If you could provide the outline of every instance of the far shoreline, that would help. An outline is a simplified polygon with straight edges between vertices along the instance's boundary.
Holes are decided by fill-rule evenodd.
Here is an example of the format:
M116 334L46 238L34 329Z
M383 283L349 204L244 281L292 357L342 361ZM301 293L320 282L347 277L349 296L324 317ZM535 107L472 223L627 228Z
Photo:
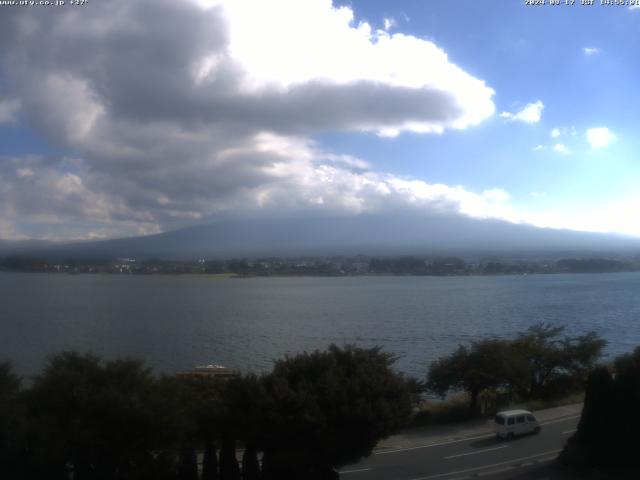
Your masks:
M216 280L241 279L257 279L330 278L449 278L483 278L526 277L573 275L594 275L640 273L640 270L592 272L552 272L520 273L482 274L477 273L469 274L450 274L446 275L424 274L407 274L385 273L377 274L373 273L336 275L326 274L282 274L260 275L242 275L230 273L213 274L209 273L182 272L174 273L164 272L160 273L108 272L84 272L9 270L0 270L0 274L32 274L69 277L78 276L141 277L196 277Z

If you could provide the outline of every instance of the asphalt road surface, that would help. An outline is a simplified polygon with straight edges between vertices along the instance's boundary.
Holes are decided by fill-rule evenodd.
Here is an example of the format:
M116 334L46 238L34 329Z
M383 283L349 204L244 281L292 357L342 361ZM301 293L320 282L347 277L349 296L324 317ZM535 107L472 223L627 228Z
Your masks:
M498 440L494 434L483 434L459 440L452 440L393 450L378 451L368 458L359 463L344 468L340 471L342 480L448 480L483 477L488 478L518 469L528 470L533 465L540 465L555 459L562 449L566 441L575 431L579 418L578 414L541 423L542 429L539 434L519 437L512 440Z

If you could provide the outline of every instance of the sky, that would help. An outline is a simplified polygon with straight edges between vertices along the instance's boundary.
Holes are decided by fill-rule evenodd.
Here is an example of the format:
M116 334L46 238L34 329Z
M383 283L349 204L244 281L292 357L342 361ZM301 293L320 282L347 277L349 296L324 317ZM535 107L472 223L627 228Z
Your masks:
M456 2L413 0L187 0L89 1L81 5L0 5L0 239L72 240L110 238L149 234L230 218L292 218L403 214L418 221L431 214L500 220L543 227L640 235L640 164L635 153L640 147L640 55L640 7L571 4L571 0L529 6L519 0L464 0Z

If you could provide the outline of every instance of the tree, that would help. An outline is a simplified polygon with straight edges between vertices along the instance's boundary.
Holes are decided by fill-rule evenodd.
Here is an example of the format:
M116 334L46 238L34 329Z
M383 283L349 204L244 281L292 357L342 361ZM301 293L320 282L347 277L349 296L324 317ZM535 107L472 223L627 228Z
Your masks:
M258 458L258 453L264 446L265 412L269 405L263 378L250 374L245 376L229 379L223 386L223 412L220 427L226 438L225 444L226 450L224 472L227 478L231 479L238 478L238 467L235 457L235 441L240 440L244 446L244 452L242 462L242 480L258 480L260 473ZM221 479L223 478L222 459L223 455L221 451Z
M465 390L469 395L470 399L469 409L474 413L477 409L478 397L482 391L506 385L509 375L508 342L496 339L472 342L470 347L460 345L451 355L439 359L431 364L427 377L427 390L444 397L451 389Z
M584 388L587 375L601 355L606 342L593 331L577 337L561 337L564 327L538 323L511 340L490 339L473 342L469 346L461 345L451 354L441 358L431 364L427 377L427 390L444 397L450 390L462 390L468 392L470 399L470 411L476 411L478 398L482 391L504 387L516 392L521 399L529 399L557 396Z
M24 391L8 365L0 363L0 456L3 472L20 479L86 480L196 480L198 476L196 452L204 450L202 480L240 480L240 471L235 455L238 442L244 447L242 480L305 478L311 480L337 478L336 468L369 454L379 439L396 431L408 419L420 382L410 382L392 370L393 357L377 348L367 349L331 346L328 351L286 357L276 363L272 373L261 377L249 375L221 382L206 378L154 377L142 363L131 360L103 361L93 355L65 352L51 357L31 388ZM11 423L12 419L26 418L23 442ZM24 416L17 415L14 406L24 405ZM10 443L19 447L15 452L5 446ZM219 465L216 453L216 442L220 448ZM263 454L262 469L258 460L260 450Z
M212 436L208 436L205 440L204 445L202 476L202 480L218 480L219 477L218 472L218 460L217 458L214 440Z
M8 478L18 478L24 460L25 426L26 421L21 403L22 389L21 378L13 372L11 364L3 361L0 365L0 463L3 473Z
M34 478L39 468L42 472L41 478L57 478L51 472L58 472L59 478L68 478L67 468L72 468L74 479L94 478L125 479L167 478L176 465L168 453L167 433L176 425L173 412L162 407L172 403L158 397L157 385L148 368L134 360L119 360L103 363L95 356L66 352L50 358L42 374L36 378L28 397L29 413L33 428L32 434ZM158 457L163 460L162 466L170 471L159 471Z
M226 466L222 466L223 455L221 451L219 463L216 451L216 445L221 445L223 433L227 415L225 410L227 403L224 397L225 385L216 378L203 376L199 377L185 377L177 379L184 389L181 404L182 408L186 409L183 416L189 421L187 428L183 428L183 442L189 444L194 450L197 446L203 448L203 463L202 480L216 480L220 478L224 479L224 473Z
M574 383L581 384L586 380L586 375L601 355L606 342L593 331L578 337L560 337L566 328L562 326L555 326L545 323L538 323L519 335L512 343L512 351L511 360L513 376L510 380L512 384L522 398L529 399L538 398L545 395L551 384L562 379L567 380L572 379Z
M573 338L566 337L562 342L562 347L567 354L565 368L572 374L577 375L586 380L587 375L595 367L597 360L601 357L603 349L608 342L602 338L596 333L592 331L583 335Z
M377 348L365 349L352 346L339 347L332 344L328 350L302 354L277 361L272 373L264 379L269 405L265 412L265 447L263 461L263 478L281 480L299 478L315 479L337 478L334 469L369 455L379 440L393 433L405 423L411 413L412 395L405 378L391 369L394 358Z
M583 412L576 434L570 439L561 456L562 461L578 466L605 468L603 478L638 478L639 470L637 460L638 451L637 442L637 433L640 428L640 414L637 409L640 404L640 346L631 354L623 355L615 359L612 368L601 367L596 369L589 375ZM628 469L623 474L619 469Z
M236 456L236 439L231 432L227 431L223 433L220 454L220 480L240 480L241 475Z

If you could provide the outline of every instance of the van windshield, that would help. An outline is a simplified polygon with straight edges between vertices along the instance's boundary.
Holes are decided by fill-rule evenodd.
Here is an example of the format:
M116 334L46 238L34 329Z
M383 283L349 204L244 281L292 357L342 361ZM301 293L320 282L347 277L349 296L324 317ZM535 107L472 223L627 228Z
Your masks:
M495 418L495 423L499 424L500 425L504 425L505 421L505 418L499 415L498 414Z

